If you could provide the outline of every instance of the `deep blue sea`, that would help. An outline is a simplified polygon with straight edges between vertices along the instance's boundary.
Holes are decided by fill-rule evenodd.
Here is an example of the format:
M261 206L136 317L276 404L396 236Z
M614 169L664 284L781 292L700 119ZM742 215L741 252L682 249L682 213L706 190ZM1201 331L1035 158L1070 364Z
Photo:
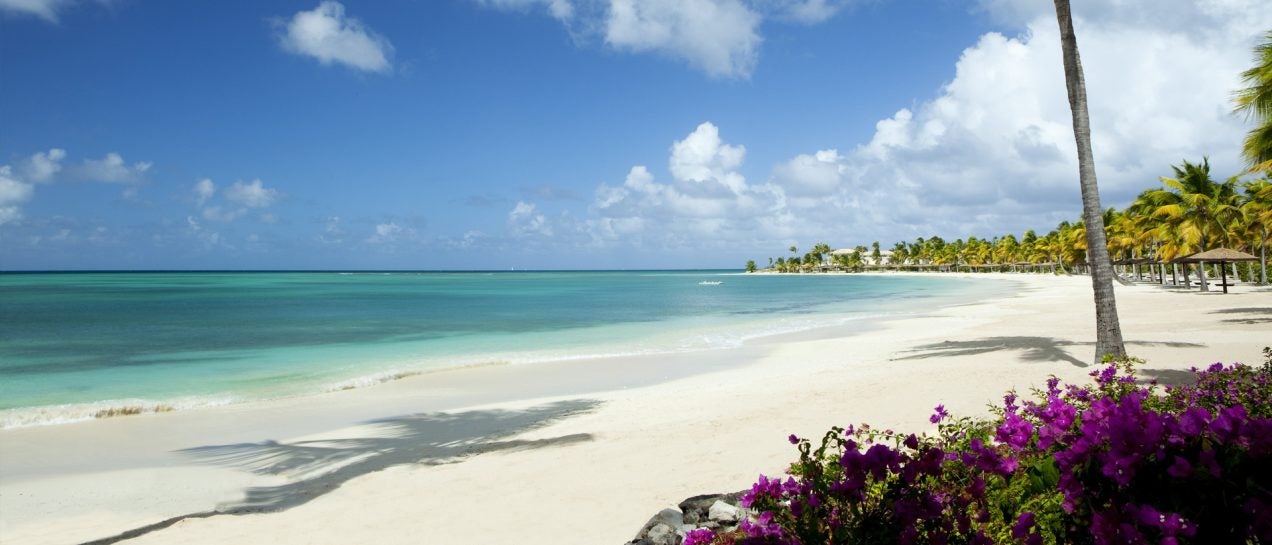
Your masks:
M749 275L720 271L637 272L365 272L0 273L0 428L83 420L113 409L153 411L299 395L370 385L406 375L444 368L599 358L597 366L620 356L733 348L750 339L922 312L979 298L993 288L982 282L944 277L829 275Z

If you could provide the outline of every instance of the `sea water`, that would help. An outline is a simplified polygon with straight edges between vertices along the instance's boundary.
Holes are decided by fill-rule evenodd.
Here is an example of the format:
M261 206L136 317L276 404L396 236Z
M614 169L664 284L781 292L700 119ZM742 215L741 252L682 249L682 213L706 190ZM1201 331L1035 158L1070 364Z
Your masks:
M735 274L725 271L641 271L625 272L193 272L0 274L0 428L67 422L91 418L309 394L358 387L439 369L589 359L600 365L634 361L623 356L734 348L752 339L923 312L980 298L992 290L992 283L940 276Z

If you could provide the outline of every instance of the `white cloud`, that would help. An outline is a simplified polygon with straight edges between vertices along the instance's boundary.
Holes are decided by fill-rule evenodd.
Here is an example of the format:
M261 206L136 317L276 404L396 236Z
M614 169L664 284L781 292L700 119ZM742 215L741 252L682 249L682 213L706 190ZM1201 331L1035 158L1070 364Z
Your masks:
M72 0L0 0L0 11L34 16L45 20L51 23L57 23L59 19L59 13L63 8L72 4Z
M1054 13L1043 10L1015 38L989 32L962 53L953 77L934 97L879 121L871 138L861 144L801 154L775 166L766 183L747 182L740 173L745 148L724 143L714 126L705 124L672 146L669 168L674 180L660 183L646 167L632 167L622 185L601 184L589 211L588 223L595 240L608 244L674 247L737 246L756 247L782 240L852 244L894 241L935 234L951 238L1051 230L1059 221L1078 219L1081 208L1074 146ZM1209 156L1217 179L1240 172L1239 146L1246 127L1240 117L1231 114L1231 95L1262 29L1272 27L1272 10L1250 12L1242 0L1212 0L1191 5L1189 17L1155 14L1145 2L1119 2L1098 12L1104 17L1077 21L1089 95L1096 163L1104 206L1123 206L1141 190L1158 185L1158 177L1170 173L1170 165ZM1200 30L1187 19L1207 21Z
M510 234L515 238L524 238L529 236L538 235L549 237L553 235L553 231L543 214L539 213L535 204L518 201L507 217L507 224Z
M279 195L277 190L264 187L260 179L255 179L248 183L237 181L223 191L223 197L228 201L252 208L263 208L272 205L277 199Z
M226 223L231 222L241 217L246 213L246 209L240 208L227 207L220 205L210 205L202 208L200 213L203 218L207 220Z
M823 22L833 17L847 6L852 0L762 0L759 3L760 7L772 12L779 18L786 19L805 24L815 24Z
M746 148L724 142L715 126L705 123L670 149L669 169L674 180L660 183L646 167L632 167L622 185L601 184L589 209L588 230L601 244L673 248L777 247L776 241L826 242L837 245L904 240L936 234L951 238L1051 230L1059 221L1079 218L1081 207L1074 145L1054 14L1044 14L1029 21L1018 37L989 32L961 54L953 77L934 97L879 121L868 142L798 155L773 167L771 178L763 183L747 182L740 172ZM1096 164L1104 206L1121 206L1170 172L1170 165L1209 156L1217 179L1240 172L1239 145L1247 128L1232 112L1231 95L1262 28L1272 27L1272 11L1241 12L1242 0L1212 0L1194 5L1193 18L1214 24L1201 32L1186 21L1163 16L1147 21L1134 9L1106 10L1106 19L1077 21L1089 96Z
M546 7L550 15L559 20L568 21L575 15L575 5L569 0L473 0L480 5L506 10L525 10L541 6Z
M45 182L50 180L56 174L63 169L60 163L66 156L65 150L57 148L53 148L45 152L38 152L29 158L25 167L26 178L34 182Z
M835 196L846 204L850 196L861 209L887 209L883 227L862 221L862 228L887 233L887 222L906 231L960 236L973 232L989 234L1051 228L1058 219L1073 219L1080 211L1075 153L1054 13L1042 10L1017 38L990 32L962 53L954 77L934 99L879 122L872 139L836 161L842 180ZM1257 33L1238 34L1249 22L1229 9L1208 10L1205 18L1221 26L1200 34L1189 23L1144 14L1158 11L1139 2L1120 2L1117 9L1107 7L1099 20L1079 20L1077 30L1088 88L1096 165L1105 206L1123 205L1139 191L1154 186L1171 165L1209 155L1218 177L1238 173L1237 148L1244 130L1240 119L1231 115L1231 92L1238 87L1238 74L1249 63L1249 45ZM800 179L779 167L776 179ZM1210 2L1193 7L1203 11L1224 2ZM792 195L799 185L779 181ZM1011 6L1033 7L1033 3L1013 2Z
M763 39L760 30L765 21L811 25L824 22L860 0L471 0L478 5L501 10L522 12L542 9L565 26L578 44L597 40L614 49L634 53L650 53L680 60L714 77L749 78L757 63Z
M799 197L819 197L828 195L839 189L844 181L845 167L843 163L844 158L834 149L819 151L813 154L801 154L790 160L777 166L774 170L774 182L784 189L787 195Z
M216 190L215 185L211 179L205 178L198 181L194 187L194 192L196 196L196 206L202 206L210 199L214 196Z
M315 58L324 65L338 63L363 71L384 73L391 70L390 58L394 48L387 39L366 27L356 18L346 17L344 6L338 2L329 0L321 2L314 10L297 12L286 24L285 31L279 38L283 48L290 52Z
M79 176L89 181L117 183L137 183L143 180L144 175L153 165L149 162L136 162L129 166L118 153L112 152L107 154L101 159L86 159L78 169Z
M365 240L372 244L387 244L395 241L405 235L411 234L411 230L396 223L390 220L390 222L382 223L375 225L373 234Z
M673 143L669 152L669 167L674 179L665 183L656 181L654 175L644 166L633 166L620 186L601 184L589 209L588 228L594 241L601 244L624 243L642 246L682 246L690 244L709 246L741 238L753 237L765 221L781 217L785 199L780 189L770 184L749 184L738 170L745 158L745 147L727 144L720 136L716 126L708 122L700 125L682 140Z
M672 146L669 162L669 170L678 180L697 182L716 182L735 192L743 190L746 182L736 170L742 164L746 151L744 146L732 146L724 143L720 138L718 128L710 122L704 122L683 140L675 142Z
M0 166L0 226L16 222L22 218L22 213L20 205L30 199L33 193L33 188L31 184L25 183L15 177L9 165Z
M271 206L280 198L279 192L275 189L265 187L259 178L247 183L238 180L220 192L220 199L215 199L217 192L216 184L210 179L204 178L195 183L192 189L195 201L195 205L203 219L218 222L231 222L246 215L250 209L261 209ZM273 214L263 213L259 217L264 223L273 223L278 220Z
M657 52L685 60L713 76L749 77L758 59L758 49L762 40L757 31L762 17L739 0L611 0L609 12L605 25L605 42L618 49L639 52Z

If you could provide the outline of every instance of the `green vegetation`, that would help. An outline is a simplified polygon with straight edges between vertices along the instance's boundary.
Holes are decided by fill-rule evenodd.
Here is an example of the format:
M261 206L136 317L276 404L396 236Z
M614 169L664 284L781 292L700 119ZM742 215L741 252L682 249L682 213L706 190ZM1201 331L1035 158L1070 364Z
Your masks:
M1272 222L1272 182L1265 178L1242 181L1236 175L1218 183L1212 179L1207 158L1197 163L1183 161L1181 165L1171 167L1174 177L1161 177L1161 187L1144 190L1126 209L1107 208L1103 215L1109 255L1125 274L1149 274L1147 267L1155 268L1162 277L1205 270L1211 275L1219 274L1214 265L1193 269L1169 264L1172 260L1212 248L1225 247L1257 255L1261 262L1231 266L1230 275L1245 281L1267 283L1266 247ZM961 271L1025 271L1059 273L1088 272L1086 229L1081 221L1064 221L1042 236L1032 230L990 238L969 237L948 241L938 236L894 243L886 253L879 249L879 242L872 243L872 251L862 245L834 255L823 242L802 257L770 259L769 269L775 272L859 271L873 269Z
M1241 74L1243 82L1249 86L1240 90L1236 94L1237 113L1244 113L1255 121L1256 127L1248 133L1243 146L1243 154L1250 166L1250 172L1268 172L1272 167L1272 30L1265 35L1266 41L1255 48L1255 66Z
M935 434L908 434L862 426L834 427L819 440L789 436L800 453L783 478L762 475L740 500L754 512L733 531L694 530L686 536L685 545L799 545L821 543L888 544L1103 544L1272 543L1272 508L1267 487L1272 451L1272 374L1248 366L1215 364L1204 370L1194 368L1188 385L1162 388L1134 374L1135 361L1128 358L1091 373L1094 383L1062 385L1057 377L1025 397L1009 391L990 419L955 418L938 404L929 420L937 427Z

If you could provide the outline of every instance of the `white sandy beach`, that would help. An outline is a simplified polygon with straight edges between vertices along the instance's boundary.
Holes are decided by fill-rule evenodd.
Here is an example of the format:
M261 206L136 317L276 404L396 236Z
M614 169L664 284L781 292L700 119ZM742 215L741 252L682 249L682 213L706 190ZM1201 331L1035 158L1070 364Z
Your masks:
M1039 385L1051 374L1082 383L1092 369L1094 324L1089 277L1003 274L973 276L1002 283L1002 298L882 323L876 330L819 339L797 336L757 342L739 349L667 357L640 373L618 374L588 362L472 369L421 376L364 389L293 400L0 431L0 543L82 543L192 513L205 513L145 532L123 543L537 543L622 544L631 538L650 515L691 495L747 489L759 473L778 474L797 454L784 438L791 433L818 438L829 426L863 422L896 429L925 431L932 407L941 402L954 414L979 415L1007 389ZM1144 374L1170 380L1189 367L1218 361L1260 363L1262 347L1272 343L1272 289L1239 284L1230 295L1140 285L1115 287L1128 352L1147 361Z

